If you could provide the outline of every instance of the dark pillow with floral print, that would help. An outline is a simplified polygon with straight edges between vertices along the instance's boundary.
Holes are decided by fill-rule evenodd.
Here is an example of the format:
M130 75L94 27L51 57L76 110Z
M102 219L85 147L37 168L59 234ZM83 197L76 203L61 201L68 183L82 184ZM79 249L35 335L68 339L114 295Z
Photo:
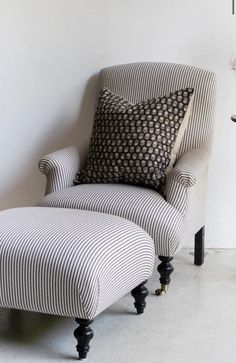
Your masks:
M153 98L133 104L130 103L122 97L113 93L105 87L101 91L95 116L95 121L91 139L87 164L84 170L78 172L74 180L75 184L86 183L118 183L140 185L152 187L163 193L166 173L172 163L173 165L172 154L182 122L186 124L186 117L189 117L189 105L193 92L193 88L182 89L163 97Z

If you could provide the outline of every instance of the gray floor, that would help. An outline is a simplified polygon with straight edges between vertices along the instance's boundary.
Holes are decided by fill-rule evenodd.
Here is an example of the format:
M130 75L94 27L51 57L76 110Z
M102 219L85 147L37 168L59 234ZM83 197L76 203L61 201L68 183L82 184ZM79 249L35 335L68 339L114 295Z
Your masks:
M147 300L148 304L144 315L138 317L134 313L132 297L126 296L97 318L93 324L95 336L91 343L91 349L86 362L119 363L133 362L158 363L232 363L236 362L236 251L208 251L205 264L200 268L192 264L193 259L190 251L182 250L175 258L175 271L173 275L171 288L166 296L156 297L153 293L156 286L156 272L148 284L151 293ZM75 342L72 332L76 326L73 319L60 318L30 313L19 313L15 311L0 310L0 363L23 362L73 362L77 357L75 349Z

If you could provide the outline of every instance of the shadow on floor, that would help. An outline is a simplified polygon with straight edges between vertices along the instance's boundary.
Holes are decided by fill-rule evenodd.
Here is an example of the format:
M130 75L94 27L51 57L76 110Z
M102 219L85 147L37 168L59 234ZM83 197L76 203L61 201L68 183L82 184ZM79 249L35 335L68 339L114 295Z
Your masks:
M60 317L43 314L11 309L0 309L0 339L5 341L17 343L32 343L40 338L44 336L57 327L58 328L66 322L67 318Z

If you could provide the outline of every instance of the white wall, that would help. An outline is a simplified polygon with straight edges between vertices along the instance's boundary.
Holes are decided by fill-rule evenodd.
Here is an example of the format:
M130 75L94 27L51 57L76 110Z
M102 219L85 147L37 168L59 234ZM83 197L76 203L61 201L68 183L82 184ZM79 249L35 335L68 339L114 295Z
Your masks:
M1 151L0 168L1 172L0 193L0 209L16 206L33 204L43 193L44 178L38 172L37 163L40 156L57 148L65 146L72 142L75 134L84 145L89 129L86 124L92 111L89 104L84 103L81 109L81 100L86 89L86 98L91 102L95 93L93 85L94 79L90 79L98 70L106 57L102 39L106 34L103 17L105 2L101 0L97 1L75 0L0 0L0 147Z
M208 247L236 247L236 190L234 189L236 177L236 124L230 123L230 115L236 112L236 77L229 68L229 57L236 52L236 16L231 16L231 0L200 0L196 1L182 0L112 0L0 0L0 138L1 160L0 205L1 209L9 207L33 204L43 194L44 180L37 170L37 162L40 156L57 148L69 145L77 139L83 151L90 132L92 115L94 107L96 77L92 77L103 66L128 62L147 60L161 60L184 63L204 67L216 72L218 79L218 91L215 134L210 172L207 214L207 239Z

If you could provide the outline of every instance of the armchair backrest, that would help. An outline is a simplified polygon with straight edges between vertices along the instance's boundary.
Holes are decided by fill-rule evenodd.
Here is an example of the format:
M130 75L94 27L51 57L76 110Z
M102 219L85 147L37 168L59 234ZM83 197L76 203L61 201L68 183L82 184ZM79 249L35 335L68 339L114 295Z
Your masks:
M100 87L107 87L113 92L127 99L133 103L149 98L162 96L176 90L189 87L194 88L194 102L191 117L180 147L179 155L189 149L198 148L210 151L212 142L213 124L215 97L215 74L209 71L195 67L186 65L160 62L141 62L114 66L102 69L100 73Z

